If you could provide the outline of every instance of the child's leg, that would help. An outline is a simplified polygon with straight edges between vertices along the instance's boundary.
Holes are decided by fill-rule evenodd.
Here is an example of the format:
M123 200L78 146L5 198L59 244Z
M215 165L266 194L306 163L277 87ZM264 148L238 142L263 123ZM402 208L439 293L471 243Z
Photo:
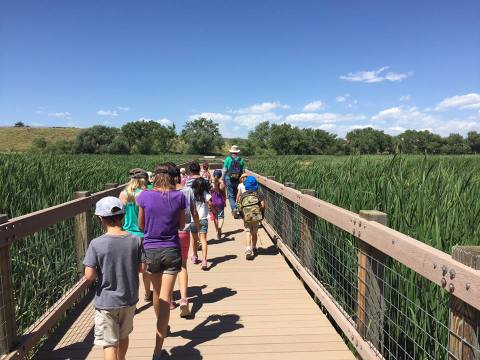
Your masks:
M118 360L118 348L114 346L103 347L104 356L104 360Z
M198 232L193 232L193 231L191 232L192 236L192 256L195 256L193 257L198 258L198 246L199 236Z
M117 356L117 360L125 360L125 356L128 349L129 343L129 338L128 336L125 338L120 340L119 342Z
M143 274L142 272L142 277L144 288L145 294L146 299L148 294L149 297L150 295L151 290L150 289L151 285L150 274L149 274L145 272Z
M218 234L221 235L222 227L223 227L224 217L224 210L222 210L218 212L217 229Z
M207 260L207 233L200 233L200 239L202 246L202 252L203 260Z
M251 236L251 240L252 248L255 249L256 249L257 245L258 233L258 228L255 228L250 232Z
M152 282L155 288L159 287L158 310L157 322L156 341L155 347L154 354L160 355L163 345L164 340L167 335L167 330L170 314L170 300L176 278L176 274L168 274L164 273L163 275L152 277Z
M247 249L251 249L252 243L252 239L250 229L248 225L245 225L245 244Z
M162 283L162 274L158 273L154 274L150 274L150 277L153 289L153 305L155 314L157 319L159 318L160 312L160 291ZM168 300L168 304L170 304L170 297Z

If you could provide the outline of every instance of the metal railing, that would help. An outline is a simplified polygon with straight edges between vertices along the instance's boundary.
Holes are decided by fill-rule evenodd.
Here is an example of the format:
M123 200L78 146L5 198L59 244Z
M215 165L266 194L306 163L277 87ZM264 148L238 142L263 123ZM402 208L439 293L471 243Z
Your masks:
M314 293L324 308L359 355L365 359L479 359L480 289L480 273L474 268L479 248L456 247L453 257L399 232L387 227L387 215L376 211L362 211L357 214L315 198L312 190L295 191L293 183L280 184L269 178L253 173L259 181L267 204L263 228L276 240L277 245L305 283Z

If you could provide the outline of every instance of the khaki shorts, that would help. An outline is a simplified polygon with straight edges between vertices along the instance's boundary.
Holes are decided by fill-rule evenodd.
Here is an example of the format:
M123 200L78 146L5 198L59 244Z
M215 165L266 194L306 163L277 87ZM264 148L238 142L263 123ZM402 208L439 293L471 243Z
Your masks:
M247 224L247 223L244 222L245 231L247 232L251 232L256 233L258 230L260 223L259 221L254 221L256 222L251 222Z
M123 308L106 310L98 309L95 310L95 315L94 344L100 346L106 347L111 346L117 346L120 340L125 339L133 330L133 320L136 308L136 304L132 306Z

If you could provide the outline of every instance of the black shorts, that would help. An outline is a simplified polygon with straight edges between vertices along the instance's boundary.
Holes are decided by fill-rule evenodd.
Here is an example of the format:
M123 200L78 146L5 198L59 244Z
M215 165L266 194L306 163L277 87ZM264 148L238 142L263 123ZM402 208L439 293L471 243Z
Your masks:
M147 264L147 272L151 274L177 274L181 269L181 255L179 247L164 247L166 248L149 249L145 249L145 252Z

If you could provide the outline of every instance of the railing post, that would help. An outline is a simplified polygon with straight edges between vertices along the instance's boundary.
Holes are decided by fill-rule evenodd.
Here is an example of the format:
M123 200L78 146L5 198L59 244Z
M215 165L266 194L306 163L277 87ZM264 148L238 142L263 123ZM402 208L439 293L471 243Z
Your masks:
M74 217L74 224L75 244L77 263L77 270L80 279L83 275L83 260L90 241L92 238L92 212L88 210L84 212L79 214ZM86 191L79 191L75 192L75 199L85 198L90 196L90 192Z
M358 281L357 304L357 328L359 332L363 337L371 342L380 353L383 353L383 328L385 308L384 295L384 270L386 255L359 239L358 240ZM374 221L387 226L388 221L387 214L374 210L361 210L359 213L360 217L369 221ZM358 225L361 233L361 224Z
M116 188L116 186L117 188L119 184L117 183L106 183L105 186L105 190L112 189Z
M293 225L291 209L293 207L293 203L284 196L283 195L282 215L282 219L281 236L283 240L290 248L293 252L292 243L292 237ZM295 184L290 182L286 182L283 186L290 188L294 188Z
M300 252L302 259L303 264L313 275L314 273L314 232L314 228L315 224L316 216L303 208L301 208L301 239ZM302 189L301 192L306 195L315 196L315 190L311 189Z
M16 332L15 309L12 274L10 251L10 245L8 245L0 248L0 356L7 354L13 349L16 341ZM4 214L0 214L0 224L8 223L8 217Z
M480 359L480 352L478 338L480 330L480 311L451 294L449 300L449 359L463 360ZM475 269L480 270L480 246L454 246L452 249L452 258L466 265ZM454 271L450 270L446 276L452 279L455 277ZM455 289L449 289L453 294ZM469 286L468 282L465 286Z

